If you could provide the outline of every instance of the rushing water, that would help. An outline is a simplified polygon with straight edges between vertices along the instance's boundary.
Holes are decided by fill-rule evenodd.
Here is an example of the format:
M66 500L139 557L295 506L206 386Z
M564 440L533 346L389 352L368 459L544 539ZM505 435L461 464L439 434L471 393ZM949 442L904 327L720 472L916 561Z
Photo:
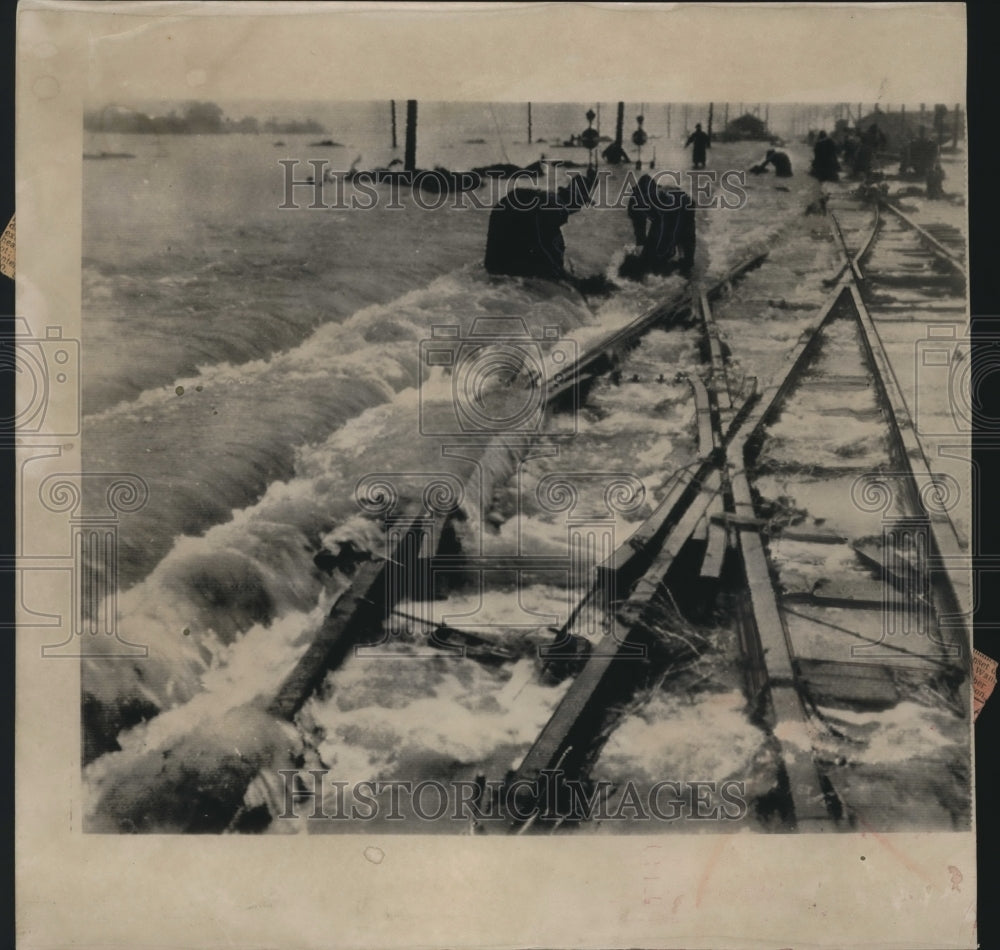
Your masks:
M278 726L258 713L307 646L345 581L317 570L312 557L322 548L382 549L375 521L362 515L354 496L359 479L374 472L434 472L442 467L439 441L415 437L422 398L447 402L447 381L421 368L420 345L442 323L468 335L477 317L521 318L535 335L552 326L580 347L681 290L679 277L625 283L611 296L585 298L568 287L529 280L488 278L481 265L488 211L468 205L425 210L404 194L401 209L307 210L282 209L285 159L323 158L343 170L359 152L373 166L392 158L360 108L345 124L344 148L311 147L309 136L198 136L87 135L86 152L129 152L136 157L85 162L83 260L84 466L90 470L138 473L150 486L149 504L124 518L120 530L119 614L124 636L150 646L147 660L89 659L83 666L94 812L117 828L149 787L171 788L177 776L157 765L170 753L180 774L197 759L225 759L236 745L251 769L292 761L322 763L352 781L408 773L444 778L476 767L509 767L535 735L566 687L543 683L529 657L536 640L517 641L513 662L491 668L470 660L412 658L402 643L368 664L353 656L304 709L297 729ZM626 370L657 389L651 404L625 385L596 393L559 465L578 470L590 463L591 443L602 448L601 466L633 473L654 503L670 469L688 462L693 450L689 399L672 375L698 360L690 333L652 333ZM818 191L794 148L795 179L750 178L745 208L700 212L698 270L711 278L797 219ZM540 156L585 160L585 152L504 141L498 154L493 115L466 115L463 136L487 142L455 145L433 131L418 164L460 169L506 157L524 164ZM578 274L614 274L632 232L624 211L588 207L565 227L569 259ZM719 728L703 736L730 772L753 753L758 736L729 692L719 699ZM779 335L775 309L742 353L790 348L804 324L795 320ZM635 764L648 739L630 748L626 733L617 737L607 768L656 775L657 759ZM521 526L543 552L555 545L559 529L537 511L524 510ZM539 582L521 606L559 617L566 591ZM715 148L715 166L744 168L761 157L754 144ZM687 167L678 144L659 143L659 167ZM153 827L180 830L164 790ZM507 608L484 600L474 608L494 625ZM522 473L532 488L553 464L542 459ZM724 751L730 719L746 734L739 748ZM485 542L500 552L509 539L510 521ZM497 472L497 492L510 491Z

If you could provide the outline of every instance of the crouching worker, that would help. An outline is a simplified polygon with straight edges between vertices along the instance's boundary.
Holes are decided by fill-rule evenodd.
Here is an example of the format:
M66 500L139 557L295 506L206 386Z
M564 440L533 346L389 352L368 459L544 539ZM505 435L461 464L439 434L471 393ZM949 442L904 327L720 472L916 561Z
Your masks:
M584 176L575 176L567 187L560 188L554 193L537 189L516 187L510 190L490 214L484 265L490 274L573 280L564 265L565 245L561 230L569 216L589 203L597 176L596 167L590 166Z
M762 174L766 172L769 164L773 165L777 177L792 177L792 169L790 160L788 156L785 152L771 149L767 151L764 161L750 168L750 172L754 174Z
M695 229L695 213L693 201L684 191L672 186L658 186L651 176L643 175L636 184L629 201L627 212L632 222L637 244L641 247L640 253L627 255L620 269L620 276L637 279L648 273L666 274L676 263L684 276L690 275L694 262L696 244Z

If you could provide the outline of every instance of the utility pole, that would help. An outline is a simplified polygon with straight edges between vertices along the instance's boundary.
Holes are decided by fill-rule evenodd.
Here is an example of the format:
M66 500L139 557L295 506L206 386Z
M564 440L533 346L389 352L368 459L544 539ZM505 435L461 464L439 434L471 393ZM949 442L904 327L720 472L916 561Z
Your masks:
M620 148L622 147L623 137L624 109L624 101L619 101L617 105L616 130L615 135L615 144Z
M406 134L405 138L404 171L414 171L416 167L416 137L417 115L417 100L407 100Z
M527 104L527 136L528 144L532 144L532 106L530 100Z
M392 147L394 150L398 147L397 142L396 111L396 105L395 100L390 100L391 112L391 137Z

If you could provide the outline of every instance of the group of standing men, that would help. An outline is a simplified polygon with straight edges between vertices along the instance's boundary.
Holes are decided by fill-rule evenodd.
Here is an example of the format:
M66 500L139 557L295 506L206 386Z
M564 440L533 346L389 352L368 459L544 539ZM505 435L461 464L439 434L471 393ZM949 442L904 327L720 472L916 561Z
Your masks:
M573 177L569 185L553 193L520 187L512 189L491 213L484 264L489 274L551 278L582 284L567 270L562 227L572 215L591 202L597 177L596 167L590 164L585 175ZM691 274L696 246L694 205L690 196L678 188L661 186L648 173L635 182L626 210L634 231L639 252L627 255L620 270L620 276L637 279L647 273L666 273L678 264L681 274ZM843 158L855 175L866 176L871 172L878 151L886 146L885 136L874 123L858 138L849 136L843 147ZM810 174L822 182L838 181L841 166L837 143L822 130L815 138ZM769 148L763 162L750 168L751 173L763 174L771 164L777 177L791 177L791 162L785 152ZM711 138L698 123L684 145L693 146L692 162L694 169L705 168ZM936 158L927 169L927 197L940 197L944 175ZM923 136L905 153L922 160L930 149L921 150ZM628 156L615 154L616 164Z

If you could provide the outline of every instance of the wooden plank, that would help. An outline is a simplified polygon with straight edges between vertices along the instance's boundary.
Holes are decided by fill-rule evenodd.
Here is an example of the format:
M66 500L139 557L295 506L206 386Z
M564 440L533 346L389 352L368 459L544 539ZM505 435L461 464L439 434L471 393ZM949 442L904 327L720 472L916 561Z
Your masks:
M717 438L713 429L711 411L707 389L701 379L695 372L689 375L688 380L694 391L696 407L696 419L698 434L699 454L703 456L707 455L716 447Z
M703 516L699 521L692 533L692 540L703 543L708 542L709 528L709 522L707 517Z
M717 326L714 321L708 295L702 290L699 294L699 300L702 316L704 331L708 342L711 367L711 378L718 407L722 411L728 411L732 406L731 390L727 373Z
M686 500L686 496L698 490L700 480L711 465L710 460L703 460L696 472L688 468L679 471L667 494L650 515L633 533L624 543L618 546L609 559L598 566L598 573L609 572L619 575L643 552L649 547L670 521L678 515L681 506Z
M383 560L363 563L357 570L350 587L337 601L324 621L319 632L290 674L286 677L268 707L268 712L276 717L291 721L304 703L320 685L329 669L338 664L362 633L380 625L385 618L386 564Z
M834 531L818 529L807 529L795 527L783 527L777 530L771 528L772 534L781 539L798 542L828 544L848 544L848 539Z
M826 830L830 818L821 776L808 746L809 723L799 695L790 643L773 587L765 549L759 530L755 526L736 527L749 592L760 655L763 659L775 722L773 730L780 746L797 824L800 830ZM727 458L737 514L751 518L755 517L750 489L744 466L745 441L729 446Z
M723 507L722 496L718 495L713 501L709 511L708 542L705 547L705 555L702 559L699 575L712 580L718 580L722 573L722 565L726 555L726 549L729 545L729 533L724 526L715 522L716 515L723 514Z
M703 517L721 490L723 476L715 469L705 479L700 494L693 502L675 528L666 539L662 548L649 567L638 581L633 592L620 612L629 615L634 615L637 609L645 607L659 586L661 580L690 536L699 519Z
M474 555L458 554L454 555L435 555L429 558L421 558L416 567L435 572L449 571L462 572L487 570L494 571L528 571L533 572L567 570L571 567L571 559L569 555L486 555Z

